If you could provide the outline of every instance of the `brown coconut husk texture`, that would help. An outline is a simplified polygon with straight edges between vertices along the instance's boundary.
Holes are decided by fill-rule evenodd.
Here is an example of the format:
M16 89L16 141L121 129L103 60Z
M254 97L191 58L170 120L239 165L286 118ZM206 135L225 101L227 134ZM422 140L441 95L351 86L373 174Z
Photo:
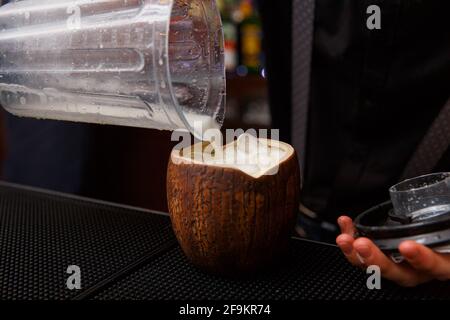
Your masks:
M265 175L255 178L235 168L217 165L210 165L194 160L191 153L184 150L173 150L169 161L167 177L167 187L168 205L173 228L178 241L184 253L192 263L201 268L219 274L237 276L268 266L285 252L294 229L298 207L301 182L297 154L289 144L277 141L277 146L285 151L285 155L280 161L277 174ZM269 146L274 142L268 139Z

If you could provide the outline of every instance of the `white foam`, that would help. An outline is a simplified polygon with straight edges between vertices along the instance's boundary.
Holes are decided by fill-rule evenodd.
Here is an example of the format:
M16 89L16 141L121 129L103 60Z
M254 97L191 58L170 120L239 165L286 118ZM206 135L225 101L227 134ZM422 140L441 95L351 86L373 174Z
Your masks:
M207 155L203 155L203 162L209 165L217 165L234 168L246 173L247 174L256 177L267 174L274 174L277 172L279 162L286 156L286 151L281 148L275 143L269 146L266 139L262 140L247 134L243 134L238 138L236 142L228 145L223 148L221 147L216 148L214 156Z

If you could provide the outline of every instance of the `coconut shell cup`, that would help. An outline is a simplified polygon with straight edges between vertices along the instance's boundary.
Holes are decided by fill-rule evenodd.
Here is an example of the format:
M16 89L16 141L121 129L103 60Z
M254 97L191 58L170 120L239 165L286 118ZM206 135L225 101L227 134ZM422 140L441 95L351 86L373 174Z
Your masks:
M173 230L184 253L191 262L202 269L217 274L229 276L241 276L270 266L287 251L290 238L293 232L297 214L301 181L297 156L295 151L290 145L276 141L277 145L287 153L280 161L277 174L265 175L255 178L238 169L224 166L214 166L193 160L189 155L183 154L183 150L173 150L169 161L167 177L167 186L168 204ZM270 146L273 140L267 140Z

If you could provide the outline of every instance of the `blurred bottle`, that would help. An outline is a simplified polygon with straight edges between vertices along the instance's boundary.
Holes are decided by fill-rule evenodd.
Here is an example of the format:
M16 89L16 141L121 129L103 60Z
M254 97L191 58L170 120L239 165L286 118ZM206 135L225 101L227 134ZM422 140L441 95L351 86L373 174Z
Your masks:
M238 52L238 28L236 23L232 17L236 1L230 0L218 0L218 4L221 11L225 46L225 64L227 72L234 72L237 66L239 61Z
M240 63L247 68L249 73L258 73L262 67L263 60L262 53L262 26L261 21L256 9L251 0L242 0L239 7L240 15L242 17L242 21L240 24L240 46L241 52Z

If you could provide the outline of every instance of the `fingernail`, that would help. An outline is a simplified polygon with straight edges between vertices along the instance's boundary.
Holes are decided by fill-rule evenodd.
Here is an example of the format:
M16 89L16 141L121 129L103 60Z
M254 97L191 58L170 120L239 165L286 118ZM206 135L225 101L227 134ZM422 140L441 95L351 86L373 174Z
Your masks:
M365 245L361 246L358 246L356 249L360 256L364 259L370 257L371 253L371 250L369 246Z

